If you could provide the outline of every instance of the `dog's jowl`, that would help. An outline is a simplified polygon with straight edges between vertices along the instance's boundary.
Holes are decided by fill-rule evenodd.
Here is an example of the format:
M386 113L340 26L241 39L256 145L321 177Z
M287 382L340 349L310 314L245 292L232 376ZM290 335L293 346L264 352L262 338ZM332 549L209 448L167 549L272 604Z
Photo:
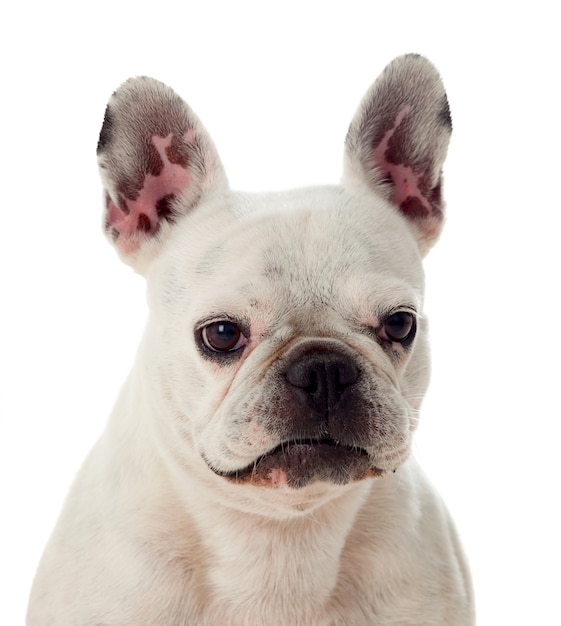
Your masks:
M436 69L421 56L409 55L393 60L366 94L346 136L342 184L266 194L232 192L213 142L192 110L168 87L150 78L130 79L116 91L108 104L97 150L104 191L104 230L122 259L146 277L150 315L134 368L125 383L106 428L79 473L41 561L31 594L27 626L295 626L362 625L461 626L473 624L473 603L468 572L450 516L409 452L429 371L426 323L423 313L423 258L440 234L444 215L441 172L452 127L446 95Z

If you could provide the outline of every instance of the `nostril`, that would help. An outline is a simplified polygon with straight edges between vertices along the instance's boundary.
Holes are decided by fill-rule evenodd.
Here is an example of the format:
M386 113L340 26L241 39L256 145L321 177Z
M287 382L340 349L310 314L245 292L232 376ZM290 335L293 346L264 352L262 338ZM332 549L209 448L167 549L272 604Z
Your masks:
M335 387L337 390L342 391L347 387L354 384L358 378L358 369L351 360L344 360L346 361L341 361L335 364L334 371L331 376Z
M302 389L308 393L313 394L317 392L320 385L319 379L322 373L319 363L312 363L307 359L294 361L286 371L286 377L289 383L293 386Z
M319 386L318 381L318 375L316 371L310 371L308 377L308 384L304 387L304 390L311 394L315 394L318 390Z

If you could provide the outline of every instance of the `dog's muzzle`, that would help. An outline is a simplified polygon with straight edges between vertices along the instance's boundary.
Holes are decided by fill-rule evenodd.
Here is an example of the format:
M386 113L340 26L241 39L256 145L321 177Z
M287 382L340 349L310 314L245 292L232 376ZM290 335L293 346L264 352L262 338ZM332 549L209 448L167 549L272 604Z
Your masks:
M367 450L372 424L366 415L364 399L360 391L361 371L353 356L321 343L294 354L277 374L281 378L283 391L275 405L281 407L282 414L268 418L269 427L279 441L278 445L247 466L236 471L225 472L212 468L218 474L236 482L269 486L286 485L297 489L315 481L324 481L341 484L381 475L384 471L374 466Z

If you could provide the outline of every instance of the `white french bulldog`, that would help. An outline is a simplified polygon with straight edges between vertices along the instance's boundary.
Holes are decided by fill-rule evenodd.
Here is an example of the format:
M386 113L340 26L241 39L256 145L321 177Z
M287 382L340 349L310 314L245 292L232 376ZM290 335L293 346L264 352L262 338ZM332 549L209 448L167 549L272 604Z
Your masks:
M268 194L232 193L212 141L192 110L168 87L147 77L128 80L110 99L97 148L105 193L105 229L123 259L147 278L150 317L134 369L125 384L106 429L80 471L37 571L28 612L27 626L305 626L326 625L461 626L475 623L469 573L450 517L409 452L429 374L421 259L438 237L442 225L441 170L452 128L445 90L434 67L421 56L409 55L393 60L366 95L347 134L342 185Z

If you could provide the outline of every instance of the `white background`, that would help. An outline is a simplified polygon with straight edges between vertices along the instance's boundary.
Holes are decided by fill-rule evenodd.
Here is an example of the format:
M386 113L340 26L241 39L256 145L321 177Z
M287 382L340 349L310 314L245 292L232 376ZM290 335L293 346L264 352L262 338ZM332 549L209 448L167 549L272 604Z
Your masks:
M360 98L387 62L404 52L422 52L438 66L447 88L454 121L454 134L445 170L448 222L441 241L427 258L427 312L431 320L433 376L414 450L453 512L471 562L477 595L480 626L559 625L560 554L559 385L559 290L560 72L559 19L553 2L326 2L117 2L4 2L1 17L1 284L1 408L0 625L21 626L34 570L73 475L103 427L118 390L132 362L146 314L142 279L122 264L101 235L101 196L94 155L107 97L129 75L148 74L171 84L196 110L216 142L233 187L256 191L339 181L343 137Z

